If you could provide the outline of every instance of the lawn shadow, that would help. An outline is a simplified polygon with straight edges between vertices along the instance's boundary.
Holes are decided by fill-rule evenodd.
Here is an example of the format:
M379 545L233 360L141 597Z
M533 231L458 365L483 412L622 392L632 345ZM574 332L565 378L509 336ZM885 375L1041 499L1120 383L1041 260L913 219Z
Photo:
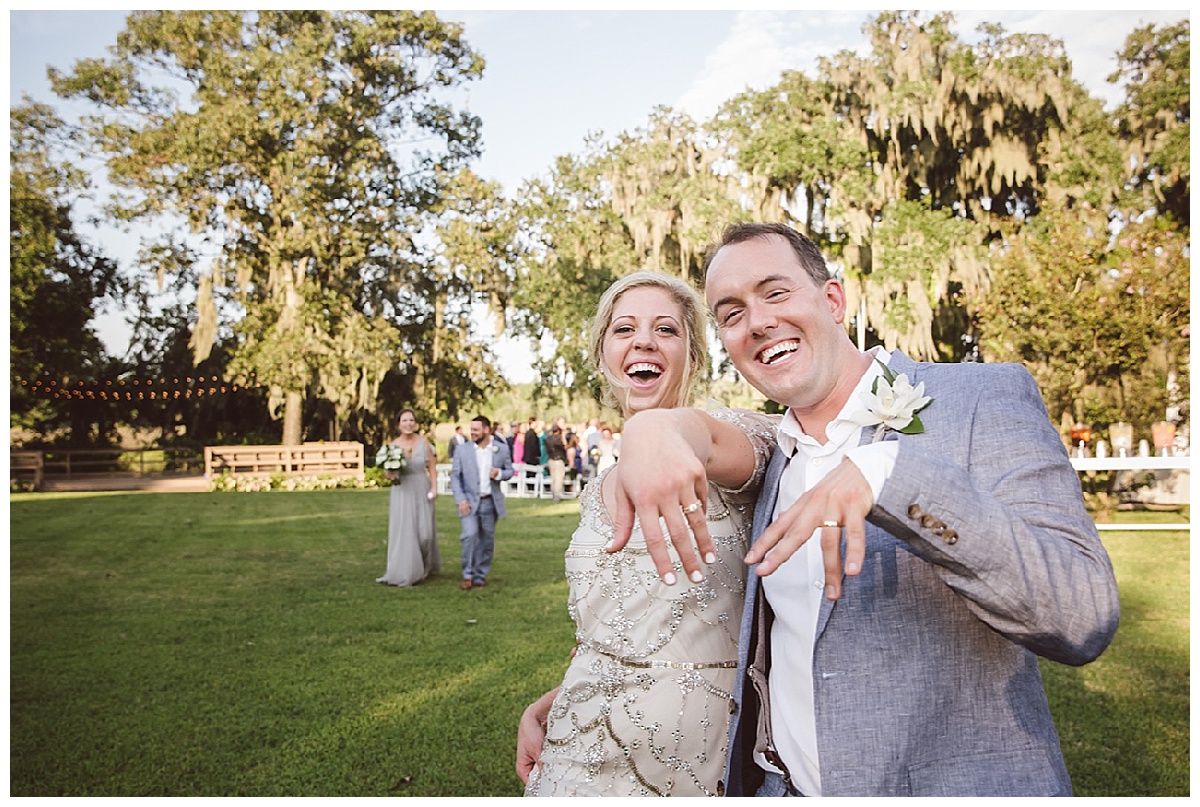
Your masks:
M1122 622L1109 648L1095 662L1078 668L1041 660L1041 670L1075 795L1105 797L1132 796L1187 796L1190 792L1190 658L1185 629L1183 642L1171 641L1173 626L1164 624L1163 610L1135 585L1122 590Z

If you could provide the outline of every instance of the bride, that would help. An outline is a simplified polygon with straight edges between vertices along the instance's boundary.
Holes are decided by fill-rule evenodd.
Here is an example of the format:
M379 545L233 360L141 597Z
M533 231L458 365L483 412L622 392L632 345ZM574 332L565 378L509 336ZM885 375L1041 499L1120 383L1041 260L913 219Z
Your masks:
M518 740L517 769L529 795L656 795L689 796L716 795L723 772L746 570L744 563L754 502L773 443L774 421L746 411L685 409L707 364L704 306L696 292L681 279L641 271L617 281L604 293L592 324L590 345L605 383L605 404L619 407L626 418L672 418L685 425L710 480L707 496L681 506L684 519L694 525L705 518L716 550L702 579L687 579L677 556L672 556L678 583L662 583L637 527L626 548L609 554L619 462L587 485L581 496L581 521L566 551L566 574L570 588L568 610L576 625L576 649L561 686L530 706L523 715Z

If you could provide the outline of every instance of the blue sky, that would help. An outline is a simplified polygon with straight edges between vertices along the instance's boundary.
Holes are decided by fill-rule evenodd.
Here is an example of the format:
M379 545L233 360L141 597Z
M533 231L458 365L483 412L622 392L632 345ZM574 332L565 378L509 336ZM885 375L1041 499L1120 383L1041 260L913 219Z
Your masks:
M588 133L615 134L642 126L655 106L667 104L702 120L711 115L722 101L749 86L761 89L775 82L783 69L812 70L816 58L845 48L865 51L867 44L860 28L875 12L847 5L840 11L765 10L761 11L591 11L566 9L556 3L541 10L457 10L433 6L443 18L464 23L466 40L488 61L484 78L465 91L465 104L483 120L484 153L476 172L514 192L521 180L542 174L558 155L581 152ZM1049 34L1064 40L1076 77L1111 105L1119 99L1119 89L1104 81L1115 66L1114 54L1135 26L1173 22L1188 16L1187 5L1174 10L1006 11L954 11L960 36L971 40L979 22L999 22L1007 31ZM44 77L47 64L68 71L78 57L103 56L123 26L125 11L16 11L9 12L10 103L18 102L24 92L55 103ZM502 340L494 346L511 381L527 380L528 351ZM118 258L132 254L132 239L109 231L96 233L94 240ZM102 319L102 332L113 348L122 352L120 316L112 312Z
M712 114L720 102L748 86L768 87L784 69L812 70L816 57L847 48L865 50L866 40L860 29L873 12L850 7L844 11L467 11L439 10L441 17L464 23L467 41L488 60L484 79L470 84L466 102L484 121L485 153L478 171L514 190L521 179L543 172L557 155L579 152L589 131L613 134L642 125L655 105L673 105L701 118ZM1137 24L1171 22L1188 16L1187 11L1035 11L955 12L960 35L970 38L980 21L999 22L1008 30L1045 33L1064 39L1077 75L1093 92L1114 101L1118 91L1103 80L1114 67L1113 53ZM24 91L51 100L45 77L46 64L67 70L78 57L103 56L123 26L125 11L23 11L10 12L10 95L16 102Z

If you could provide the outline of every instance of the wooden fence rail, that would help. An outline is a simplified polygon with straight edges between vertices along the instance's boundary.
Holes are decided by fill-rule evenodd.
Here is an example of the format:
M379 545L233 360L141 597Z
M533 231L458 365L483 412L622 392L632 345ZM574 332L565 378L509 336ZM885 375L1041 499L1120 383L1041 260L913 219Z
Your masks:
M41 455L44 477L68 479L92 476L152 476L198 474L200 470L201 457L199 452L191 449L49 449L37 452L13 452L13 455Z
M245 476L266 476L278 473L291 476L311 475L364 477L365 465L364 446L357 442L334 442L330 443L306 443L299 445L209 446L205 448L204 457L205 476L210 479L222 473Z

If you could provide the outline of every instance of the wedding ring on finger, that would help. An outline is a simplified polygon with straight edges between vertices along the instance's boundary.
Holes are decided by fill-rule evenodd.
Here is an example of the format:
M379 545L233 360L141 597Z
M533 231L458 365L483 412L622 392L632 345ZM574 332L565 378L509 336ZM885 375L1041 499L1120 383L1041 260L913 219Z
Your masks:
M689 515L694 512L700 509L702 505L700 501L698 500L688 505L680 507L682 511L685 515Z
M843 526L841 523L835 520L826 520L822 522L821 526L827 528L839 528Z

